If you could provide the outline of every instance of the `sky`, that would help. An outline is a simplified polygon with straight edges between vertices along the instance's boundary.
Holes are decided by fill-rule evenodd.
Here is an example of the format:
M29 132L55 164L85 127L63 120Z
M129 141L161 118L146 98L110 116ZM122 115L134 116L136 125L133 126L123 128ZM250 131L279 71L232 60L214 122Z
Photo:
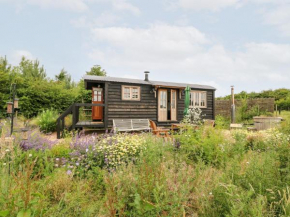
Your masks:
M290 0L142 0L0 0L0 56L7 56L8 61L14 65L18 64L22 56L31 59L38 59L44 66L49 77L53 78L63 68L69 72L74 80L78 81L94 65L99 65L107 71L108 76L144 79L144 71L150 71L149 79L157 81L164 81L211 85L217 89L216 96L222 96L230 94L230 86L234 84L236 92L245 91L257 91L280 88L290 88Z

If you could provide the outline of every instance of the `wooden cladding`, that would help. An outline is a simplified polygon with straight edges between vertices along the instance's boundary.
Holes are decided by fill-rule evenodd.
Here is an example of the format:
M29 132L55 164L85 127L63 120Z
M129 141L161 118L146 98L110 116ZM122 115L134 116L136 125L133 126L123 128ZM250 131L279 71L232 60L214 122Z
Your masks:
M170 89L166 88L156 90L157 96L155 99L155 94L152 90L152 85L132 85L128 83L123 83L111 82L107 84L107 95L108 99L106 109L108 120L108 127L112 127L113 122L111 121L114 119L149 119L157 122L157 125L170 125L170 122L178 122L182 121L183 117L184 103L184 94L180 94L182 90L176 89ZM214 101L213 96L213 90L205 91L201 90L202 92L206 92L206 102L207 108L201 108L203 113L206 119L214 119L213 104ZM139 89L139 100L123 100L123 87L134 87ZM160 106L163 110L163 118L160 119L159 110ZM163 90L163 96L160 95L159 90Z

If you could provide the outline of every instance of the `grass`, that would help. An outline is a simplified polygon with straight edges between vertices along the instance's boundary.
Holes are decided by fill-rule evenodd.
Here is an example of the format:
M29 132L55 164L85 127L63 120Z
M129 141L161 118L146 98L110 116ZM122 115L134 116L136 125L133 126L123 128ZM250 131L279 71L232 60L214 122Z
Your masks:
M290 134L288 133L290 116L290 112L283 112L282 116L286 119L281 128L260 132L248 132L243 130L229 131L223 129L226 124L220 119L218 128L205 127L194 131L190 128L173 136L175 140L165 141L146 133L137 135L124 134L120 135L93 135L85 137L64 140L58 145L50 146L45 139L37 136L30 139L24 143L16 136L13 145L6 143L1 138L0 161L0 216L181 216L290 216Z
M278 116L281 117L286 120L290 120L290 111L281 111L281 114L278 113Z

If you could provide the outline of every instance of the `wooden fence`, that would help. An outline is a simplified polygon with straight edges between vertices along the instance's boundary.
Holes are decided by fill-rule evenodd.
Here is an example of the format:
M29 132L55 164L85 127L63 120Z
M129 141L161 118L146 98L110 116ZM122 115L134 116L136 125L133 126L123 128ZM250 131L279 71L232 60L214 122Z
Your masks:
M275 103L275 99L273 98L259 98L255 99L247 99L248 109L250 109L255 106L258 106L260 110L261 111L274 112ZM215 115L220 115L228 117L230 117L231 113L231 100L215 100ZM235 100L236 107L238 107L242 105L242 101L240 100Z

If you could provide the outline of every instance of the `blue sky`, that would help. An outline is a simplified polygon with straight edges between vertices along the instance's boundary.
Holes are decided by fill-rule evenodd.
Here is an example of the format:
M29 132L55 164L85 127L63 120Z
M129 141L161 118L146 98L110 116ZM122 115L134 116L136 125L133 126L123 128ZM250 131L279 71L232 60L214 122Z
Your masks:
M37 59L45 66L48 75L52 78L64 68L71 74L74 80L78 80L94 65L101 65L107 72L109 76L136 78L144 78L143 72L147 70L151 72L150 79L155 80L208 84L216 87L218 96L230 93L230 86L235 85L237 91L257 91L284 87L289 88L290 72L290 0L154 0L143 1L139 0L0 0L0 56L6 55L11 64L18 64L22 56L32 59Z

